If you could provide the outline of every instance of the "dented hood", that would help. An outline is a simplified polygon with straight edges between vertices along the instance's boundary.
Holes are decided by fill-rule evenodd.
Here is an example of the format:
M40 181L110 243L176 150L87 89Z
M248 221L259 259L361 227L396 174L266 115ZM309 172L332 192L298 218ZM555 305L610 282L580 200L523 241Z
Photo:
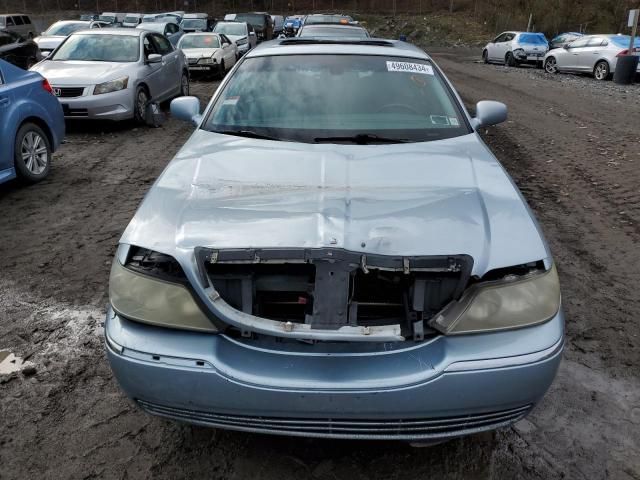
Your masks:
M491 269L545 259L550 256L537 224L513 182L476 134L433 142L385 145L345 145L307 144L239 138L197 130L157 180L124 233L121 242L135 245L182 257L196 246L219 248L260 247L329 247L387 255L439 255L468 254L474 258L473 274L480 275Z

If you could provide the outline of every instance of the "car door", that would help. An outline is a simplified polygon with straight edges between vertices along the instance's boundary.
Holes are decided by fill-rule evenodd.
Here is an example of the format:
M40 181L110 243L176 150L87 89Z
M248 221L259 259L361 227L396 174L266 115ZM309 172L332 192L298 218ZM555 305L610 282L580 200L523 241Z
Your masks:
M606 38L599 36L593 36L588 41L586 46L582 50L578 56L579 67L581 71L592 72L597 61L602 58L603 50L605 50L608 44Z
M488 58L492 60L503 59L499 55L500 44L504 42L507 34L506 33L502 33L491 42L487 47Z
M162 80L161 84L163 89L162 98L165 99L172 96L180 91L180 83L182 74L181 67L181 63L178 56L183 54L174 48L168 39L162 35L155 32L151 34L153 41L162 57L161 68L162 72L161 74Z
M155 100L164 96L166 89L166 83L163 77L164 75L162 67L162 63L148 63L147 60L150 54L161 54L159 49L154 41L153 41L151 32L143 35L142 40L145 63L144 64L144 73L142 76L149 89L152 100Z
M1 66L0 68L0 132L6 132L10 130L5 122L9 115L7 114L12 102L12 87L6 83L3 74ZM0 148L0 180L11 174L6 171L13 167L13 148Z
M236 60L236 51L230 39L223 34L220 34L221 47L223 51L223 56L226 68L229 69L235 64Z
M564 70L578 71L582 70L580 63L580 58L587 46L588 42L591 37L583 37L567 45L565 55L562 55L562 60L558 64L559 67Z

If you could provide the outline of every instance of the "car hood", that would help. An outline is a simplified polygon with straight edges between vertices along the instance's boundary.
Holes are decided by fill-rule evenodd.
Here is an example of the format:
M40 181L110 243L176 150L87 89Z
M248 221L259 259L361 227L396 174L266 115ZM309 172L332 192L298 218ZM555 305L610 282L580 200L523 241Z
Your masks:
M51 84L56 85L74 86L75 85L82 86L94 84L118 78L124 75L127 67L134 64L113 62L65 61L60 61L44 60L31 69L37 71L47 79Z
M33 39L38 45L39 49L46 49L51 50L57 48L62 42L62 41L66 39L66 36L50 36L40 36Z
M182 49L182 50L186 57L191 58L199 58L210 57L214 55L219 48L192 48L190 49Z
M550 255L537 224L511 179L475 133L453 139L423 143L363 146L290 143L239 138L197 130L157 180L124 233L121 242L140 246L180 257L199 245L215 248L269 247L342 248L353 251L390 255L439 255L468 254L474 258L473 274L480 275L491 269L547 259Z

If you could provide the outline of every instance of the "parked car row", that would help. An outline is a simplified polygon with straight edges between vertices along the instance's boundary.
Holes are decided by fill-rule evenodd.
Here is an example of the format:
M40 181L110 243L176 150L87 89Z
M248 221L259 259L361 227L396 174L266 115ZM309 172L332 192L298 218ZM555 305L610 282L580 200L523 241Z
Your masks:
M482 52L482 57L485 63L501 63L514 67L525 64L535 65L549 73L588 73L598 80L609 80L615 72L618 57L629 54L640 56L640 37L635 39L633 50L629 53L630 36L617 34L593 35L571 32L560 34L548 42L544 34L540 33L510 31L503 32L485 46ZM640 64L636 70L640 74Z

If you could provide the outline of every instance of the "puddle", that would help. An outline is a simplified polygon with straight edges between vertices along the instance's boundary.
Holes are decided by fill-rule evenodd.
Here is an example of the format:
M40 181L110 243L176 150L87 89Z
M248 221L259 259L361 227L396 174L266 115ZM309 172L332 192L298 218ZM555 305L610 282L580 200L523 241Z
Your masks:
M7 351L0 351L0 375L5 375L20 371L25 364L21 358L17 357L12 353Z

